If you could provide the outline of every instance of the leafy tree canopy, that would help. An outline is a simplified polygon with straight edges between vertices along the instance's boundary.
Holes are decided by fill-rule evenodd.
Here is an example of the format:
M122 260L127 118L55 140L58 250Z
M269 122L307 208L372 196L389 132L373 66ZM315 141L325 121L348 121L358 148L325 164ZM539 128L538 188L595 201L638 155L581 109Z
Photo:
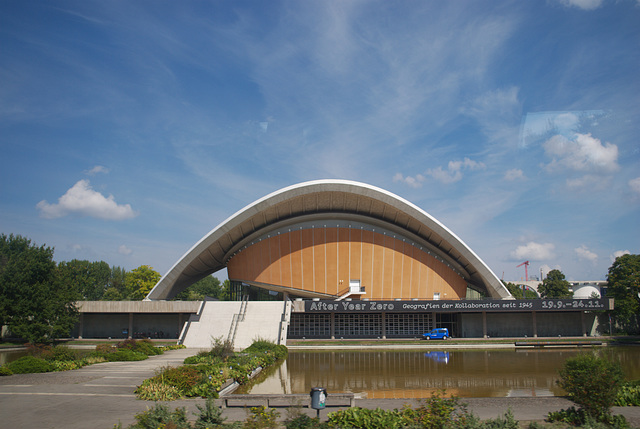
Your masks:
M211 276L207 276L190 286L175 297L176 300L197 301L204 300L205 297L209 297L218 299L222 299L223 292L221 283L218 278Z
M85 260L79 260L75 259L68 262L59 262L58 267L59 275L62 281L70 284L76 287L82 299L87 300L100 300L104 294L105 290L110 286L111 274L111 268L105 261L96 262L92 262Z
M77 320L78 313L75 303L79 296L75 288L61 280L54 261L52 248L33 244L30 239L20 236L0 234L0 325L7 324L12 333L32 343L49 342L58 337L67 335Z
M541 285L539 286L538 291L543 298L571 298L572 294L569 290L570 283L565 280L565 276L561 271L554 269L549 272Z
M525 289L523 298L523 286L515 284L511 282L503 282L514 298L519 299L532 299L539 298L535 291L525 288Z
M160 279L161 275L148 265L141 265L141 266L125 274L125 287L127 294L127 298L134 300L143 300L146 296L157 283Z
M629 333L638 331L638 315L640 308L640 303L638 295L640 288L640 255L626 254L617 258L609 269L607 277L608 286L607 293L607 297L613 297L615 301L614 306L614 313L618 324Z

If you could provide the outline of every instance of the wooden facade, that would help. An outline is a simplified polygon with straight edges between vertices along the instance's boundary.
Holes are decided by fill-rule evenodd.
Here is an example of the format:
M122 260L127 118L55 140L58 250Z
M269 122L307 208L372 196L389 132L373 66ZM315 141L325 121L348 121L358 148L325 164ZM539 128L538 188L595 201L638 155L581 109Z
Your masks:
M350 281L358 280L366 292L360 297L373 300L412 299L457 299L466 297L467 281L440 260L414 244L387 232L381 233L361 228L339 227L312 227L308 228L297 228L264 237L243 249L228 261L227 268L230 279L244 282L289 289L293 296L297 290L332 296L340 296L348 290Z

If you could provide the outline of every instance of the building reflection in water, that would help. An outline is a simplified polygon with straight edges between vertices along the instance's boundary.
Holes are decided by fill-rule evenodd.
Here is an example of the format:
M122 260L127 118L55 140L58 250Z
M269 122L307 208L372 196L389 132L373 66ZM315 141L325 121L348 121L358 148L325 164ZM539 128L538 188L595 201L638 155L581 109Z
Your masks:
M434 392L446 389L446 394L462 397L547 396L559 396L565 394L557 385L558 371L565 359L582 351L577 349L524 350L444 351L349 351L305 352L291 351L286 361L272 374L261 383L242 393L308 393L312 387L322 386L329 392L353 392L369 398L427 398Z

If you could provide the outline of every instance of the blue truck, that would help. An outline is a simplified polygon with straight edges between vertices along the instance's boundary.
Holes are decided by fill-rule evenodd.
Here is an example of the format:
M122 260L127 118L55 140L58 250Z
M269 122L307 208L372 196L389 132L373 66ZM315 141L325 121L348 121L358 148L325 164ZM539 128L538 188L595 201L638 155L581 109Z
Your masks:
M423 339L427 340L434 339L440 339L445 340L449 338L450 337L449 333L448 328L437 328L435 329L434 329L429 332L423 334Z

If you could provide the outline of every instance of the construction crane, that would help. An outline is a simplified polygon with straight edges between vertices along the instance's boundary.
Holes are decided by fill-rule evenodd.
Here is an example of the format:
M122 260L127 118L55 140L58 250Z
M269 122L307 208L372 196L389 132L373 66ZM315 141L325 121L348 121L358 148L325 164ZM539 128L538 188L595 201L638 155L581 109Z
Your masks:
M530 264L528 260L518 265L517 267L519 267L523 265L525 266L525 281L528 281L528 268L529 264Z

